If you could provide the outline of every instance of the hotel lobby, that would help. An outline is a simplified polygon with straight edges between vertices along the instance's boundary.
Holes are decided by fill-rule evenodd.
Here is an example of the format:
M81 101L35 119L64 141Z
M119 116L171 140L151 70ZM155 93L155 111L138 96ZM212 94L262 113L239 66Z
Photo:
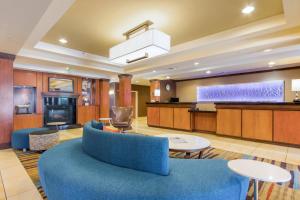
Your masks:
M132 0L1 0L0 6L0 200L214 200L300 200L300 110L300 0L154 0L150 1Z

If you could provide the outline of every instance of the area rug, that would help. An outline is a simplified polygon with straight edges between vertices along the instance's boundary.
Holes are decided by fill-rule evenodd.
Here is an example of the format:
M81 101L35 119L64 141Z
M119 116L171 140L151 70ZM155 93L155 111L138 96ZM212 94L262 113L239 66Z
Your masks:
M299 183L300 179L300 165L295 165L289 164L282 162L260 158L232 152L222 150L213 148L208 148L203 154L203 159L223 159L230 160L234 159L243 158L257 160L267 162L281 167L290 171L292 176L292 178L290 182L283 184L281 184L262 182L259 183L259 196L261 200L295 200L300 199L300 187ZM40 154L41 153L33 152L29 151L24 153L24 152L15 150L15 152L24 167L31 178L44 199L48 199L44 193L39 181L38 171L37 164ZM253 199L253 192L254 190L253 183L251 180L250 185L248 192L247 200ZM184 159L185 154L181 153L170 153L170 157ZM198 155L197 153L191 154L190 159L197 159Z

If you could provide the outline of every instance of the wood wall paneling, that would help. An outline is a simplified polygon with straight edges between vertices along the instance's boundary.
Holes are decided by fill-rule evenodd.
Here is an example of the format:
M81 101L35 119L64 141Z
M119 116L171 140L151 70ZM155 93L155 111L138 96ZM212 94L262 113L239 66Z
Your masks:
M191 108L174 108L174 128L177 129L190 130L188 131L192 130L191 123L191 113L187 111Z
M174 109L172 108L165 107L161 107L159 108L160 112L160 118L159 116L160 124L161 127L172 128L174 127L174 119L173 121Z
M77 100L77 105L82 105L83 104L82 99L82 79L83 78L79 77L77 79L77 85L78 83L77 87L77 91L76 91L79 95L79 96Z
M154 93L155 89L160 89L160 80L154 79L156 80L150 80L150 101L158 102L160 101L160 97L158 96L154 96Z
M37 85L37 72L21 70L14 70L14 85L17 86L27 86L36 87Z
M148 107L147 110L147 124L151 126L159 126L160 124L160 111L159 109L161 108L157 107Z
M110 116L110 103L109 88L110 90L109 80L107 79L102 79L100 80L99 81L99 94L95 94L99 96L95 96L99 99L99 109L100 107L99 113L99 117L102 118L106 118ZM131 96L131 93L130 94Z
M273 127L273 111L271 110L243 110L242 113L242 137L244 138L261 140L268 141L272 141Z
M14 115L14 124L13 129L14 131L17 130L29 128L38 128L43 127L43 114L22 114L18 115Z
M216 132L217 120L217 114L212 112L195 112L194 115L194 130L197 131L201 131Z
M4 147L9 145L11 138L11 134L13 127L13 111L14 113L13 104L13 60L11 60L8 55L6 60L6 58L5 58L7 54L3 54L0 58L0 97L1 95L0 102L1 107L0 112L0 146Z
M161 80L160 83L160 102L169 102L171 97L176 97L176 82L173 80ZM169 92L166 88L166 85L168 84L170 85L170 89Z
M123 107L127 107L131 106L131 83L132 75L126 74L120 74L119 77L119 106Z
M225 135L232 136L241 137L241 110L239 109L218 109L217 112L217 133L221 135Z
M36 111L38 114L42 114L43 112L43 99L42 95L43 85L43 74L38 72L37 75L36 93L37 96L36 101Z
M101 102L100 97L101 99L100 95L100 91L101 89L100 84L100 80L94 80L93 83L93 90L92 90L93 92L92 97L94 105L100 105L100 100Z
M97 120L96 116L97 114L97 110L100 108L97 106L78 106L77 109L77 123L83 125L87 122L93 120Z
M300 145L300 125L299 121L300 117L300 112L298 111L274 111L274 141L277 142L292 144Z

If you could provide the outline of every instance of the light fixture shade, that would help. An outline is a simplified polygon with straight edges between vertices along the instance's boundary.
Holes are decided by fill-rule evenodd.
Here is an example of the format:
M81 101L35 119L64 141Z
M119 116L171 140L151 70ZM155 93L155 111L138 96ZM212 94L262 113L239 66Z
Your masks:
M109 57L111 61L120 64L127 64L135 60L138 60L142 58L149 58L164 54L169 52L170 48L170 36L160 31L154 29L150 29L117 45L111 48L109 52Z
M300 91L300 79L292 79L292 91Z
M160 89L155 89L154 92L154 96L156 97L160 97Z

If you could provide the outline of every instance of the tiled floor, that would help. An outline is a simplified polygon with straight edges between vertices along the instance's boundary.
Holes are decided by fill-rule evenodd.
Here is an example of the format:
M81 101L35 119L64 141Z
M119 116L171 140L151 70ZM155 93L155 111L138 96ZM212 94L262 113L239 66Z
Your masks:
M146 122L146 118L140 118L134 122L134 132L150 135L156 135L166 133L181 133L197 135L204 137L210 140L213 147L230 151L271 159L287 162L288 163L300 165L300 148L293 148L261 143L221 137L215 135L209 134L195 133L165 129L157 128L148 128ZM37 190L18 159L12 149L0 150L0 200L42 200ZM74 129L68 130L60 131L60 140L66 140L74 138L81 137L82 133L82 129Z

